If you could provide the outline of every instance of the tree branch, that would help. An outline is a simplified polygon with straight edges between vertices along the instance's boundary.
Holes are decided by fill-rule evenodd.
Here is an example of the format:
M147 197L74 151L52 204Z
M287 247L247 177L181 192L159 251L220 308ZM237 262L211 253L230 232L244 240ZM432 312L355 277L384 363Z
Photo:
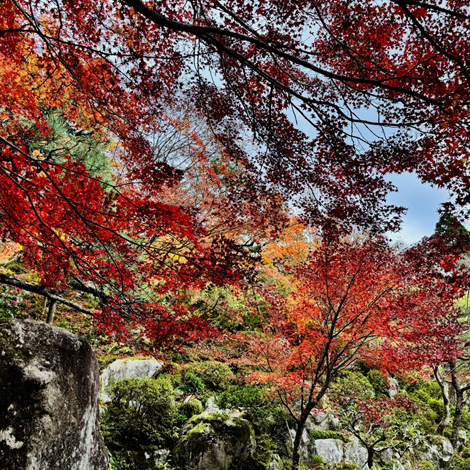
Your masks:
M11 275L5 274L0 273L0 284L5 284L14 287L46 297L51 300L58 302L74 309L82 313L89 315L93 315L93 312L90 311L73 302L69 301L54 293L53 293L43 286L37 284L33 284L17 278Z

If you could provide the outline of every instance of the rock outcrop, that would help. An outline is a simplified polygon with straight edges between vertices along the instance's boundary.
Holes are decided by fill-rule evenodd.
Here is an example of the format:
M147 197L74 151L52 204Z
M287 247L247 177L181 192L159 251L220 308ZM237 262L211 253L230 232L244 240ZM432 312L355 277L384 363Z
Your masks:
M92 349L86 341L64 330L34 321L0 320L0 469L9 470L108 470L108 454L99 431L97 398L99 389L99 370L97 361Z
M344 461L347 463L351 463L356 465L364 470L369 468L367 464L368 458L368 454L367 449L360 444L357 438L351 436L349 440L344 446Z
M389 392L389 397L393 399L397 394L399 391L399 384L397 380L394 378L390 377L388 378Z
M105 369L103 371L100 377L100 393L99 397L101 401L106 402L112 401L110 395L113 385L118 381L129 378L147 378L154 377L162 369L163 364L153 359L127 359L122 360L117 360L112 363Z
M342 462L354 464L363 469L368 469L367 460L368 454L366 449L361 445L356 437L351 437L347 440L343 437L340 439L332 437L315 437L315 431L320 431L327 436L329 431L336 431L340 429L338 420L333 413L321 412L314 414L307 420L306 427L303 433L300 446L300 450L301 462L307 466L311 466L313 462L312 455L317 455L321 457L325 463L332 465ZM292 433L292 439L295 434Z
M229 415L225 414L203 413L192 418L183 431L183 435L174 451L173 462L186 470L227 470L246 469L245 465L256 449L256 442L254 438L254 432L249 422L241 417L240 412L236 411Z
M312 413L308 420L307 419L306 428L308 431L313 430L338 430L340 427L339 420L334 413L330 413L322 411L316 413Z
M325 463L332 465L342 462L353 464L363 469L368 469L367 460L368 454L366 449L358 443L357 438L351 437L346 443L343 440L330 438L326 439L315 439L310 446L311 453L307 455L303 455L302 461L308 465L312 464L311 454L319 455Z
M314 441L314 453L322 457L323 461L329 464L337 464L343 460L343 441L336 439L318 439Z
M427 441L421 442L420 445L413 449L412 450L418 460L431 462L436 468L444 468L454 459L454 450L450 441L442 436L434 435L432 436L428 436Z

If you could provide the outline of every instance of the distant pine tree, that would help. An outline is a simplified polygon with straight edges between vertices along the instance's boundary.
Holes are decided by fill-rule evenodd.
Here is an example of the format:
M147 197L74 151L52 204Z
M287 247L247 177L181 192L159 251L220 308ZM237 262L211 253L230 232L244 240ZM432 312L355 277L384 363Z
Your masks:
M29 143L30 152L37 150L42 157L60 163L64 162L64 156L68 156L74 160L78 160L84 164L87 170L93 177L100 178L103 182L105 191L107 185L113 185L112 175L114 171L111 161L108 154L113 145L109 140L97 138L93 133L75 129L70 122L65 119L60 109L51 109L46 115L47 121L52 132L44 137L37 136L37 139Z
M434 235L443 238L447 245L457 249L461 252L469 251L470 247L470 233L456 217L447 213L441 215L435 227Z

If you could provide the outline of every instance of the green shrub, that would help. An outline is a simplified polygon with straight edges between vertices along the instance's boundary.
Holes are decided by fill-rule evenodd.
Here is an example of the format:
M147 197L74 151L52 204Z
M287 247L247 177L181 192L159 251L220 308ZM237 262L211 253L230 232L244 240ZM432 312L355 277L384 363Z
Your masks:
M417 410L413 413L409 413L409 420L418 424L420 429L427 435L432 435L436 434L436 426L444 418L445 409L442 400L438 400L430 397L426 390L422 389L414 389L410 394L410 398L417 404Z
M462 449L460 452L460 457L464 459L470 459L470 443L467 443Z
M263 404L262 393L261 395L262 388L257 385L248 385L246 386L241 386L235 387L228 391L225 391L218 395L215 402L220 408L242 408L249 409Z
M344 442L348 442L348 439L341 432L333 431L316 430L312 430L310 433L311 438L315 440L316 439L338 439L343 441Z
M427 405L428 401L432 399L431 398L427 391L420 389L416 389L411 395L414 399L421 402L422 403Z
M470 459L459 459L458 463L456 460L456 465L455 465L453 470L470 470Z
M290 416L286 414L285 410L280 408L279 404L267 398L259 405L245 409L243 415L252 425L256 435L256 441L261 436L265 435L269 436L277 448L275 453L282 458L292 458L292 452L291 443L286 438L288 428L293 429L295 424Z
M413 422L417 423L418 427L422 430L425 435L436 435L436 425L435 414L432 410L422 411L421 410L413 414L411 418Z
M360 359L356 361L355 368L356 370L366 377L367 377L367 375L372 368L370 367L364 359Z
M200 414L203 412L203 407L200 401L193 397L191 397L189 401L179 404L177 410L180 416L181 416L186 418L181 420L184 421L191 418L192 416Z
M367 378L361 372L347 370L342 372L336 383L332 387L332 393L337 394L340 396L345 396L353 398L362 399L372 398L376 395L373 387Z
M171 361L175 363L183 363L187 358L185 355L180 352L174 352L171 357Z
M463 410L462 419L462 428L468 432L470 432L470 412L466 409Z
M190 372L189 372L184 375L183 380L184 383L177 388L188 393L192 393L199 394L203 392L205 387L204 383L202 382L201 378Z
M429 399L442 400L442 394L439 385L435 382L425 380L423 377L417 376L413 382L407 383L404 387L410 396L411 397L420 401L424 404L428 403Z
M393 463L385 463L379 459L380 464L377 462L373 463L372 470L394 470L395 467Z
M102 432L106 445L112 454L119 468L145 468L144 451L152 451L156 448L171 447L177 436L174 426L175 402L175 392L169 379L161 375L155 379L127 379L117 382L113 388L114 397L101 417Z
M319 470L324 468L324 462L322 457L316 454L312 454L311 457L312 462L311 469L317 469Z
M166 366L165 372L159 374L159 376L164 376L168 378L176 390L183 382L183 370L182 366L178 364L173 362L168 362Z
M386 379L382 376L380 372L376 370L370 370L367 375L368 380L373 388L375 393L375 398L389 398L389 388Z
M435 422L437 423L441 422L444 417L445 412L445 408L442 400L437 400L431 397L428 401L428 406L431 411L434 412L435 416Z
M272 455L277 452L277 447L269 435L265 434L256 437L256 450L252 458L253 462L253 467L264 469L267 468L272 459Z
M27 273L27 269L21 264L17 261L15 260L11 260L2 266L2 268L7 270L16 274L23 274Z
M230 368L227 364L214 361L205 361L203 362L197 362L185 364L183 367L186 375L189 373L193 374L201 379L206 386L213 390L224 390L228 388L229 384L228 380L233 379L234 376Z
M443 437L446 437L447 439L451 440L452 436L452 428L451 426L447 426L444 430L443 435Z
M434 466L428 461L425 461L421 462L420 467L419 465L419 470L434 470Z
M430 397L431 398L437 400L442 400L442 392L440 386L436 383L438 382L431 381L427 381L425 380L421 387L421 389L425 391Z
M5 285L0 285L0 318L14 318L19 312L19 307L22 301L23 292L21 290Z
M119 470L118 467L118 463L114 458L112 454L108 451L109 459L109 470Z

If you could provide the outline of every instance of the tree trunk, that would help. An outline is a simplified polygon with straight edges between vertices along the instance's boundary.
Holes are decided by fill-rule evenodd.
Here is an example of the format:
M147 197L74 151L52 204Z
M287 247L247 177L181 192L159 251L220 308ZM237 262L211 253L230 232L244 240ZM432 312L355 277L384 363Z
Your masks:
M450 419L450 407L449 390L448 383L446 379L440 375L438 366L433 368L436 381L440 387L443 398L444 410L444 416L437 428L437 434L443 435L445 428L449 425Z
M58 301L54 300L51 299L49 303L49 307L47 319L47 323L51 325L53 324L53 321L55 313L57 302Z
M451 442L456 452L459 442L459 432L461 427L463 415L464 399L464 394L461 388L457 373L455 361L450 362L451 370L452 385L454 389L456 398L455 411L452 433Z
M368 454L368 459L367 461L369 469L372 469L373 465L373 461L375 450L373 446L367 448Z
M450 387L449 392L449 396L450 404L453 406L457 405L456 404L456 395L455 391L453 387Z
M307 413L306 409L302 414L298 423L294 441L293 448L292 465L291 470L298 470L300 465L300 445L302 436L305 426L305 424L309 415L310 409Z

